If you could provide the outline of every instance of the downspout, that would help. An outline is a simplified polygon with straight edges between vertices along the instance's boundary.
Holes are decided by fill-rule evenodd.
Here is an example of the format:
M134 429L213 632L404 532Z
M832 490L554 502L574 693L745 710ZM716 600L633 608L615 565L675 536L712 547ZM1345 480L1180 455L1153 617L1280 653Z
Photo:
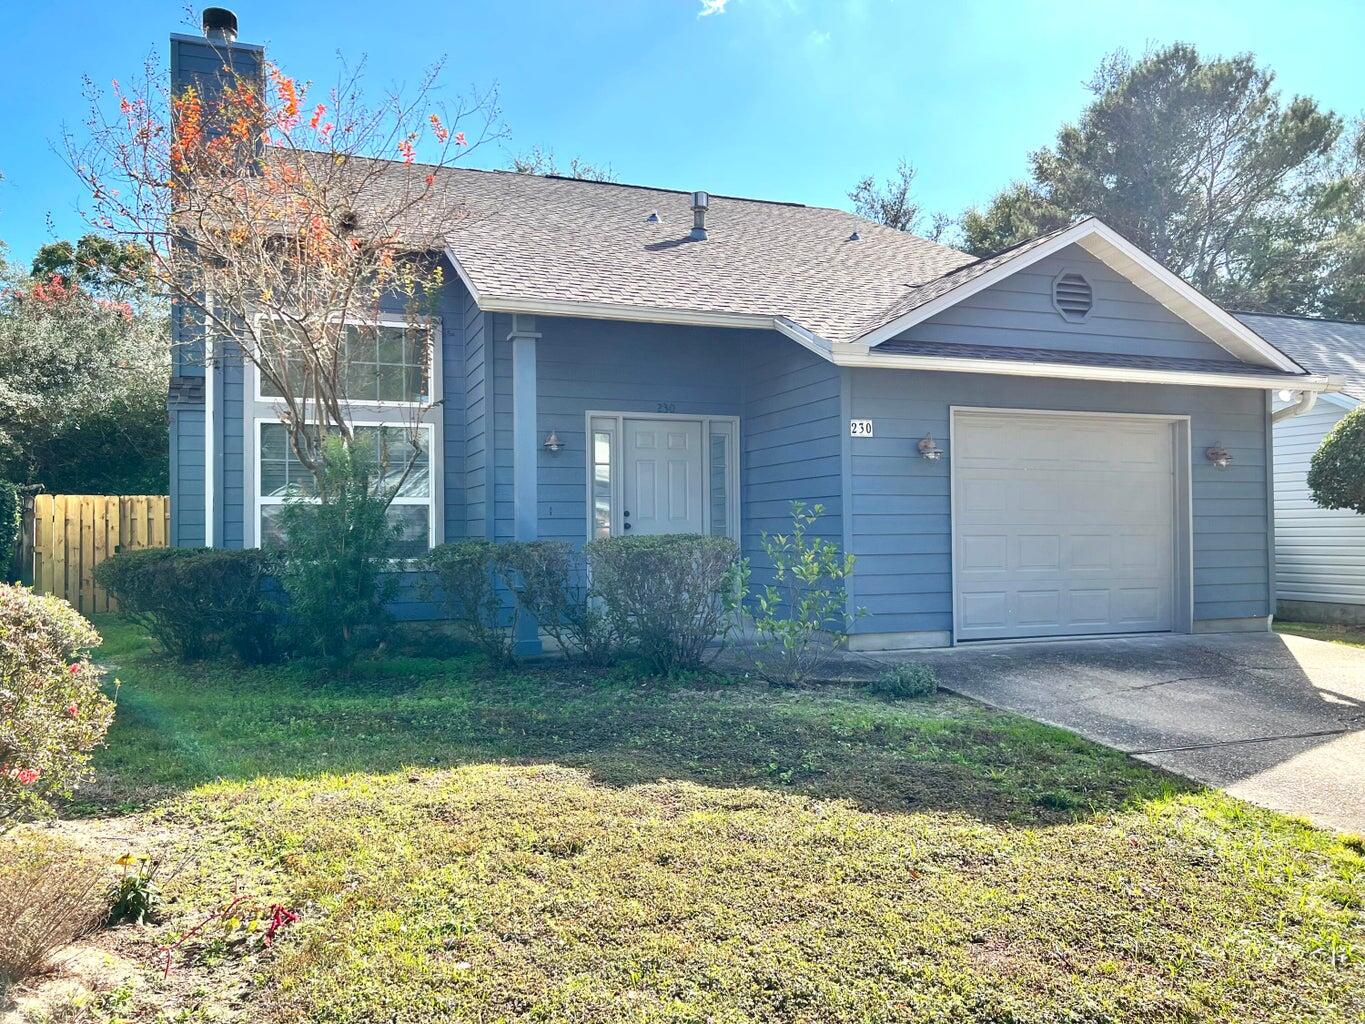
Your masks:
M1272 422L1277 423L1307 413L1313 409L1317 400L1317 391L1305 391L1300 393L1297 401L1279 410L1272 413Z

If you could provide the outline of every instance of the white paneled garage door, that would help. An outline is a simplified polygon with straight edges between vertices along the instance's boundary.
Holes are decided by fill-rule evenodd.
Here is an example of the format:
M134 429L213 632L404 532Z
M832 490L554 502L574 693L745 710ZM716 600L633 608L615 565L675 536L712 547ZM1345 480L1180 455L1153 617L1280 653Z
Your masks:
M1175 618L1176 485L1173 423L1160 419L954 410L952 460L954 523L954 600L957 639L970 640L1162 631L1172 629Z

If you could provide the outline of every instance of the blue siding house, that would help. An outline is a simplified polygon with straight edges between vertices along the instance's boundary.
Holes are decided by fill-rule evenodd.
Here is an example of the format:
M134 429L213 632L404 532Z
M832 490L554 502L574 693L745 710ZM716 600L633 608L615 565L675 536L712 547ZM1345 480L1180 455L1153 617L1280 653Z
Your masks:
M423 412L429 458L421 486L394 508L425 546L463 537L569 540L664 531L734 536L763 580L761 533L785 528L794 499L826 508L818 528L858 559L848 605L864 609L851 644L856 649L908 648L1016 638L1267 629L1275 604L1271 395L1331 390L1335 380L1303 367L1093 218L984 260L832 209L507 172L443 169L436 182L469 213L448 227L445 288L430 356L428 394L353 400L354 421L374 430ZM178 545L253 546L266 541L290 471L275 403L242 359L196 347L196 324L176 322L184 345L171 388L173 539ZM178 86L203 73L218 41L174 35L171 62ZM261 48L232 42L233 60L261 61ZM398 611L411 618L436 613L413 596Z
M1277 398L1277 420L1274 431L1277 614L1286 619L1319 622L1345 622L1365 624L1365 516L1350 511L1318 508L1306 483L1310 461L1326 434L1365 400L1365 324L1305 317L1242 313L1238 317L1311 371L1338 376L1343 383L1340 392L1323 394L1309 407Z

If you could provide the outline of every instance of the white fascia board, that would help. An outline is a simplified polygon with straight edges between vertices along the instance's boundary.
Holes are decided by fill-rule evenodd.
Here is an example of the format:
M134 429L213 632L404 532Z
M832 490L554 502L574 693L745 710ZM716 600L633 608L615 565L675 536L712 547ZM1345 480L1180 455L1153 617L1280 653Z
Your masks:
M1303 369L1226 311L1181 280L1112 229L1095 218L1088 218L1037 246L859 338L860 343L873 347L900 335L912 327L1073 244L1078 244L1240 360L1295 373Z
M1169 384L1254 389L1281 389L1322 392L1338 385L1330 377L1311 375L1288 380L1282 376L1247 374L1224 374L1209 372L1041 363L1021 360L994 360L850 351L839 345L832 355L836 365L865 368L910 370L1138 383Z

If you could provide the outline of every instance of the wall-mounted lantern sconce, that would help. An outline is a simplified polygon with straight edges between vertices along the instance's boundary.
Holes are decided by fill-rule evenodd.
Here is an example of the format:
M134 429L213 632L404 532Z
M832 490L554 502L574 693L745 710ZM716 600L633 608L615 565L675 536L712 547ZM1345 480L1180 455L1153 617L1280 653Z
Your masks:
M1231 465L1233 461L1233 456L1224 448L1220 444L1216 444L1206 450L1206 457L1217 469L1225 469Z
M563 442L559 439L556 432L553 429L547 436L543 443L544 448L552 453L556 453L562 450L564 446Z
M918 443L917 447L919 452L924 459L931 461L937 461L941 459L943 455L943 451L936 443L930 433L927 433Z

